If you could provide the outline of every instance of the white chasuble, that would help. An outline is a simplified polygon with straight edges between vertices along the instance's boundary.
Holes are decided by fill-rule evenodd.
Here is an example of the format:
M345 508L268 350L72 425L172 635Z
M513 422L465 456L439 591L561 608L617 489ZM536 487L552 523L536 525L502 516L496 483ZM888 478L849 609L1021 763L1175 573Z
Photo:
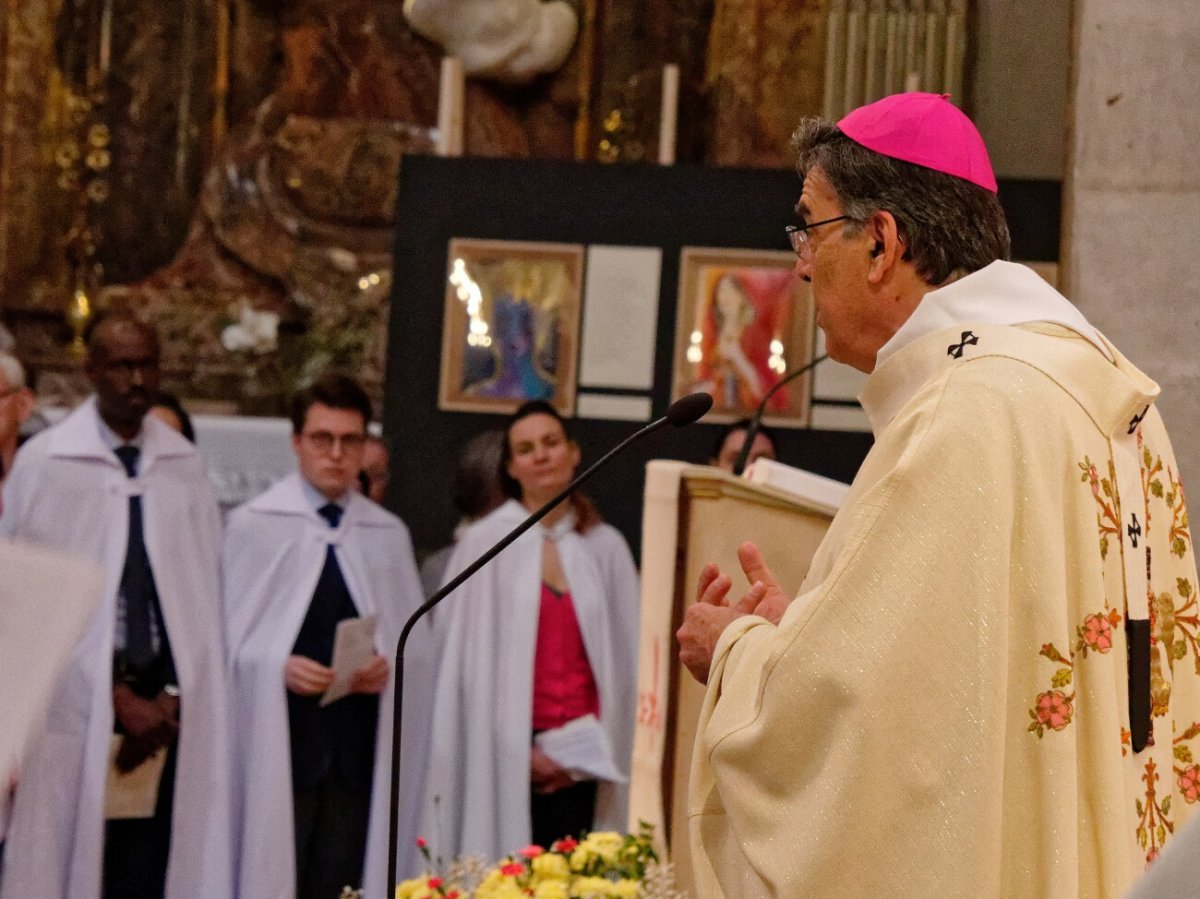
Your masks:
M308 610L330 545L333 549L359 615L376 615L376 651L391 660L403 624L423 600L408 531L400 519L355 492L351 494L338 528L330 528L305 497L298 474L292 474L233 512L227 524L223 558L227 629L233 676L239 895L261 899L285 899L294 895L296 869L289 728L284 669ZM386 879L393 683L391 676L380 701L364 884L368 896L384 895ZM413 794L423 775L428 713L422 702L430 693L428 627L418 627L410 638L406 669L404 766L401 780L407 794ZM402 809L398 840L405 856L415 844L416 807L410 801Z
M1196 571L1179 472L1153 400L1159 389L1101 338L1057 323L1002 324L968 321L918 334L888 355L868 380L862 399L877 437L799 592L777 627L751 615L733 622L718 642L694 754L689 799L690 832L701 896L948 896L1117 897L1144 870L1200 801L1200 658ZM1135 752L1130 700L1129 623L1149 621L1149 745Z
M220 520L216 501L195 448L165 424L147 415L143 423L141 456L137 477L132 480L101 437L95 400L88 400L60 423L35 437L21 449L6 484L0 529L5 535L89 558L105 569L105 592L51 699L44 732L28 754L17 789L0 890L3 899L23 899L27 896L93 899L100 896L105 826L105 791L113 723L112 682L117 595L127 547L130 494L141 494L146 545L179 682L181 719L166 891L167 899L232 894L230 780L226 661L222 636L219 574Z
M639 580L628 548L620 533L602 523L581 534L573 530L572 514L549 530L536 525L445 600L434 613L443 649L438 672L429 774L423 809L423 833L436 855L449 859L461 854L477 854L494 861L530 842L530 761L534 656L539 617L544 540L553 539L563 567L600 700L600 717L619 769L628 775L635 715L637 638L639 621ZM511 500L462 534L447 569L447 582L525 518L526 509ZM625 830L627 788L602 782L598 792L595 828Z

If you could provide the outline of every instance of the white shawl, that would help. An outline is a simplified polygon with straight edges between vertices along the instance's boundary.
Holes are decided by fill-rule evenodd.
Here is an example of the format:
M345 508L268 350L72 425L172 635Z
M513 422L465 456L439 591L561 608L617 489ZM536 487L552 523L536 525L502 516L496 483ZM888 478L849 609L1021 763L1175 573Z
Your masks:
M168 899L232 894L226 673L219 589L220 520L216 501L195 448L169 427L149 416L144 419L139 477L131 480L101 436L95 401L90 399L57 425L24 445L6 483L0 530L6 535L83 556L100 564L107 574L104 595L52 699L43 734L30 752L15 799L0 897L14 899L28 896L91 899L100 895L104 834L104 808L109 749L113 725L112 676L116 599L127 546L129 495L140 491L144 511L145 539L179 680L182 712L166 892Z
M583 535L573 531L574 517L569 515L550 531L539 526L527 532L451 596L435 613L443 644L437 683L429 775L423 810L423 832L435 853L447 860L462 854L479 854L490 860L519 849L530 842L529 774L532 721L533 666L539 617L544 539L555 540L600 698L600 719L608 734L619 769L628 773L635 714L639 587L637 572L625 541L615 529L601 523ZM468 529L457 545L447 570L447 581L520 523L528 513L512 500ZM595 827L624 830L627 796L625 787L602 783L598 797Z
M354 492L337 529L331 529L305 498L298 473L291 475L233 512L227 524L224 554L224 589L233 681L239 860L239 894L254 899L287 899L295 894L295 861L289 731L284 668L309 607L329 546L333 545L350 594L361 616L377 614L376 649L390 659L403 624L422 598L408 530L397 517ZM365 877L366 896L385 893L390 770L392 678L381 698ZM407 779L420 781L425 724L416 697L405 706ZM413 669L421 667L421 652L428 644L417 632L408 667L412 683L405 700L422 686ZM415 842L415 815L402 813L401 847Z

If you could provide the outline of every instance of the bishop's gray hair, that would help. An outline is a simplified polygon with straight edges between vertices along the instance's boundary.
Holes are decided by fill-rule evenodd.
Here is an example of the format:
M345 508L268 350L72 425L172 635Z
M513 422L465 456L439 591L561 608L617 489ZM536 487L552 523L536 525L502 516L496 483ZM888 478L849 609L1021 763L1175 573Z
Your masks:
M2 375L7 389L12 390L26 387L26 376L24 368L18 359L13 355L7 352L0 351L0 375Z
M836 193L853 227L861 228L877 210L887 211L894 217L905 244L904 259L912 262L920 276L930 285L940 285L952 276L974 272L997 260L1010 258L1010 237L1004 213L995 194L964 179L876 153L852 141L831 122L818 118L805 118L791 138L798 157L797 167L802 179L811 168L819 166Z

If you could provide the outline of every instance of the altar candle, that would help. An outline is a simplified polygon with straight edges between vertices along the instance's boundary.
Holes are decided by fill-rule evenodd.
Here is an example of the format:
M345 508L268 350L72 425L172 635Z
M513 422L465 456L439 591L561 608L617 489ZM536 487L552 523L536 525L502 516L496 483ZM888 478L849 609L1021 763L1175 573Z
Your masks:
M442 59L440 75L439 92L437 154L444 156L462 156L464 149L464 118L465 80L463 66L461 60L455 57L447 56Z
M676 139L680 70L678 64L668 64L663 67L660 125L658 159L659 164L670 165L675 162Z

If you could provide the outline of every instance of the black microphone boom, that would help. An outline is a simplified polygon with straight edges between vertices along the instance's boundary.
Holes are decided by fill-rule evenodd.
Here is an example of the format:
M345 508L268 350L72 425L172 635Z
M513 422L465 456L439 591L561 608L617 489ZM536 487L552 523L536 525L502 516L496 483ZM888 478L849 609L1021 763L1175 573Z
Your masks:
M408 619L401 632L395 655L395 682L393 705L389 832L388 844L389 856L386 899L390 899L395 890L397 870L397 840L401 751L404 652L410 634L418 621L444 599L573 493L611 460L633 443L669 424L680 427L693 423L709 411L714 401L708 393L692 393L678 400L670 406L663 417L642 428L624 440L576 478L562 491L526 519L464 570L426 600Z
M789 373L770 388L763 397L753 418L745 434L744 442L733 467L733 474L739 476L744 472L752 446L760 428L768 401L781 387L809 371L828 357L826 353L794 371Z

